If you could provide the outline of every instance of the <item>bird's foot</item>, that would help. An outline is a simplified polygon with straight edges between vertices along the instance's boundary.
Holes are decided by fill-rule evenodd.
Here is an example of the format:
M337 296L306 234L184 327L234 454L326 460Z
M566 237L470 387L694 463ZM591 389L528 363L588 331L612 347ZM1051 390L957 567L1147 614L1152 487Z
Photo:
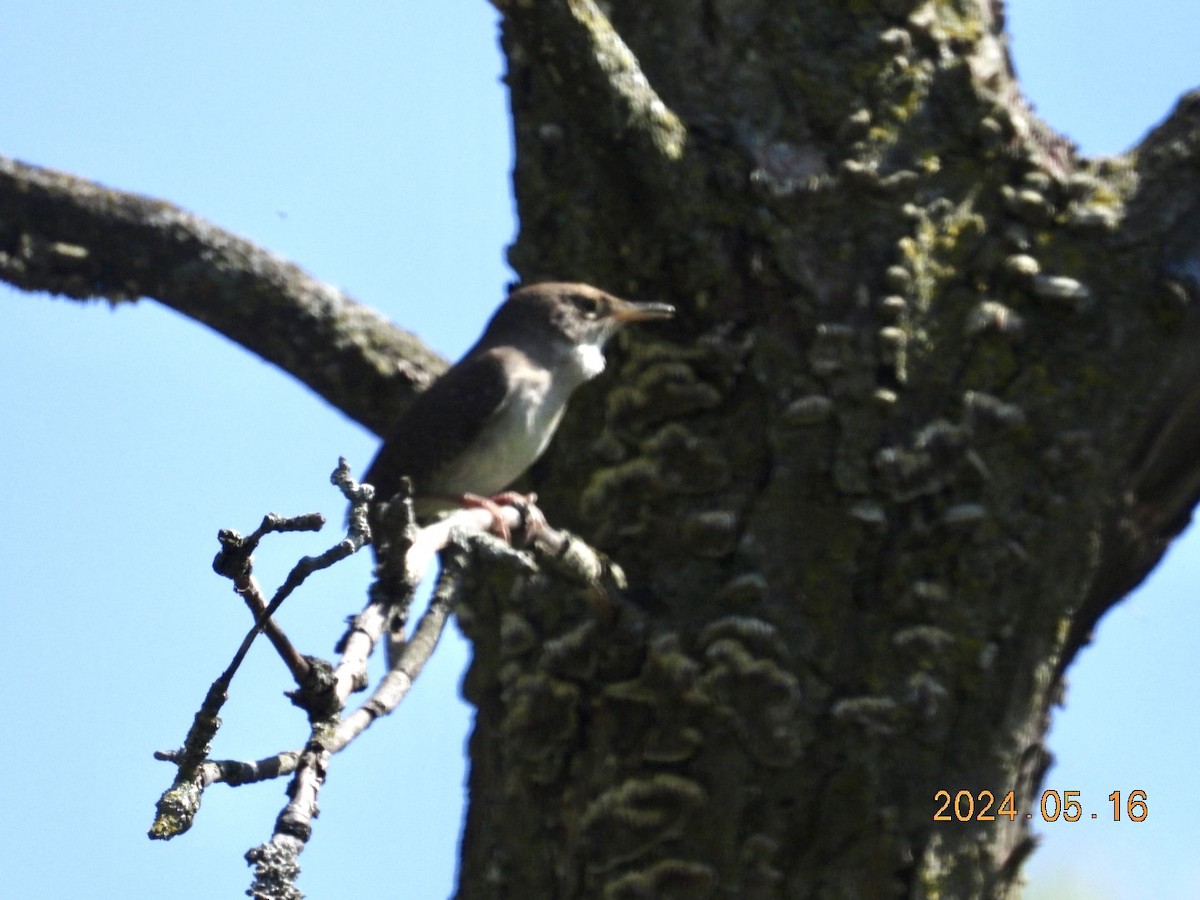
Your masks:
M520 534L520 543L524 545L529 543L547 524L545 516L536 505L537 495L507 491L487 497L468 493L461 496L461 501L464 506L485 509L493 515L493 524L491 530L507 543L513 543L510 531L504 520L500 507L506 505L514 507L520 512L522 522Z

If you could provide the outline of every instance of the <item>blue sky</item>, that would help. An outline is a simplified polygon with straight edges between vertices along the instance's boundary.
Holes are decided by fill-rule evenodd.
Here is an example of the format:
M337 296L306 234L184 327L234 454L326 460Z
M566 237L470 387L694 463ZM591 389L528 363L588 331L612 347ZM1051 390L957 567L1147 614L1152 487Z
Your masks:
M155 799L172 773L149 754L178 743L197 704L248 624L240 603L209 568L218 527L252 530L264 512L320 511L340 523L343 504L325 479L341 454L362 468L376 449L374 438L268 365L154 303L90 307L2 290L0 296L0 542L0 642L10 685L0 751L0 892L16 897L240 897L248 879L239 854L265 837L282 802L282 783L209 791L194 831L166 845L146 840ZM0 35L0 152L173 201L304 266L415 331L451 358L468 346L510 277L503 252L515 229L508 183L511 150L493 10L483 0L341 6L290 1L192 6L97 0L28 4ZM1057 715L1051 743L1060 760L1045 785L1099 803L1113 790L1147 789L1151 813L1146 823L1083 822L1045 827L1045 845L1028 869L1031 897L1200 896L1192 807L1200 786L1189 756L1198 739L1195 588L1200 551L1194 534L1180 543L1152 582L1104 621L1098 642L1072 671L1068 710ZM444 645L402 709L334 762L300 883L309 896L440 898L452 890L470 712L456 697L467 649L458 639ZM1200 76L1193 45L1200 21L1194 0L1157 3L1019 0L1009 5L1018 69L1041 114L1092 153L1114 153L1134 143ZM252 758L304 739L304 720L280 698L288 676L265 645L255 648L225 711L217 755ZM286 604L280 620L304 651L328 655L342 618L361 606L366 558L319 576ZM270 540L256 555L261 578L275 584L292 560L336 539L333 533Z

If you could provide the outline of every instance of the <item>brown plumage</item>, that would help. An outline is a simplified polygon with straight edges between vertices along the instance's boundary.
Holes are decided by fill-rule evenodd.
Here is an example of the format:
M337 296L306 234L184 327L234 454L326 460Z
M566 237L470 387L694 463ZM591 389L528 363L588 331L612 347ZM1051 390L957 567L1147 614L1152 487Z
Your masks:
M575 388L604 370L603 346L627 322L669 318L675 311L664 303L632 303L585 284L551 282L519 288L498 308L480 339L465 355L416 399L389 434L363 479L375 485L377 499L387 500L397 492L401 476L411 477L422 516L451 505L465 494L493 496L517 479L545 450Z

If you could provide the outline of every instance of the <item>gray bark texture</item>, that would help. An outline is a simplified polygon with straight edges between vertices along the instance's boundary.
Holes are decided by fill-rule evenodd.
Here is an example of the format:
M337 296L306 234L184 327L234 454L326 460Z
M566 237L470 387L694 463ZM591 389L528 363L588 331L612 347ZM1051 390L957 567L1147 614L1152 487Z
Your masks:
M682 311L675 332L631 335L615 375L583 397L534 481L551 521L573 528L623 565L632 591L607 624L549 583L498 602L469 626L478 647L467 690L479 707L460 897L1012 897L1049 758L1042 743L1064 671L1100 615L1143 578L1188 519L1197 496L1197 303L1200 285L1200 96L1185 97L1168 121L1125 157L1089 161L1031 113L1013 76L998 2L830 1L500 3L517 149L515 184L522 229L509 257L523 279L578 277L634 298L670 301ZM1016 820L933 822L937 790L1016 793Z
M1131 153L1088 160L1033 115L1013 78L1000 4L989 0L612 0L493 0L501 14L517 152L514 179L522 230L509 255L522 280L585 280L626 297L674 303L677 320L620 337L606 376L580 390L551 450L530 475L551 524L572 529L618 564L600 584L546 564L533 576L494 564L476 575L459 619L476 647L465 690L477 707L460 898L1013 897L1032 842L1023 812L1035 809L1048 756L1042 742L1066 669L1100 616L1144 577L1188 520L1200 490L1200 312L1200 94L1191 94ZM172 207L11 161L0 161L0 277L22 288L122 301L148 295L204 322L274 362L378 433L443 364L396 328L294 268ZM1016 792L1016 819L935 823L935 791Z

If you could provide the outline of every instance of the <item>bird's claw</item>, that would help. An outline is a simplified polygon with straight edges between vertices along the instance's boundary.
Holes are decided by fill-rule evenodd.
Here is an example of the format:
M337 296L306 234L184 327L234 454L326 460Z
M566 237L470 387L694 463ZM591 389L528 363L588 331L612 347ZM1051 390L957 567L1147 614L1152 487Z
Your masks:
M520 545L525 546L548 524L545 517L536 504L537 495L508 491L486 497L473 494L464 494L461 499L463 506L485 509L493 515L493 523L490 530L507 543L512 544L512 535L509 528L505 522L500 507L505 505L515 507L521 515Z

